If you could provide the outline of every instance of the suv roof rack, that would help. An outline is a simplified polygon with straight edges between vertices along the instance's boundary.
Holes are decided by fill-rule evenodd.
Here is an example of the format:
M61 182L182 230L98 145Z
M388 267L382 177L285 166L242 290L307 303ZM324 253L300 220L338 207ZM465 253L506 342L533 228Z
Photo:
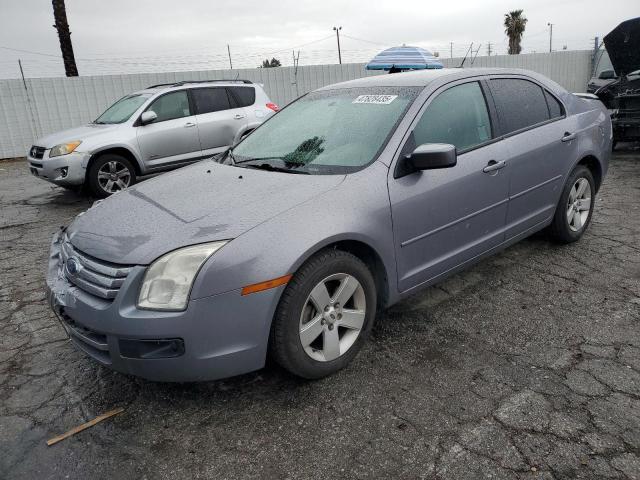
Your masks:
M236 82L246 84L252 84L253 82L249 80L243 79L215 79L211 80L186 80L175 82L158 84L147 87L147 89L155 88L165 86L179 86L187 84L202 83L213 83L218 82L231 83Z

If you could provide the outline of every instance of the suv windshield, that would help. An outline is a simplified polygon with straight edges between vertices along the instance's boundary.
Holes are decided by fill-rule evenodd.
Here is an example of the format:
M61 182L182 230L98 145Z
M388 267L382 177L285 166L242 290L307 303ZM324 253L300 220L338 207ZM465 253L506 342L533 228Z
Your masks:
M94 123L101 124L115 124L122 123L129 119L133 114L152 94L133 94L123 97L106 110Z
M313 92L295 102L274 116L233 149L232 156L238 166L271 166L278 170L287 170L298 173L321 174L336 174L357 171L375 160L410 104L421 90L415 87L370 87L332 90Z

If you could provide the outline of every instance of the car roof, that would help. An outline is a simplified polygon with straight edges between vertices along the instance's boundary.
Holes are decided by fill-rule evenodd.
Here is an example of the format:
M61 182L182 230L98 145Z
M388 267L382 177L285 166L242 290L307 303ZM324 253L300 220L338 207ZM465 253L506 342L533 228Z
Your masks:
M506 74L525 75L537 78L539 76L533 72L521 69L497 68L445 68L441 69L430 69L390 74L375 75L326 86L318 90L328 90L340 88L377 87L425 87L434 81L446 77L451 80L455 80L486 75Z

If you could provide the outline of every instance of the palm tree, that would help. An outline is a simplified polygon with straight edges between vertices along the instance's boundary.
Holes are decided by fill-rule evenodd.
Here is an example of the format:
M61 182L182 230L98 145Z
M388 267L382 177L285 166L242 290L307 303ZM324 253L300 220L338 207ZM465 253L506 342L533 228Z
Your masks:
M520 54L521 50L521 40L526 26L527 20L523 15L522 17L523 9L512 11L505 15L504 24L505 32L509 39L509 47L508 54Z
M71 36L67 19L65 4L64 0L52 0L55 22L54 27L58 33L61 51L65 68L66 77L78 76L78 72L76 64L70 34Z

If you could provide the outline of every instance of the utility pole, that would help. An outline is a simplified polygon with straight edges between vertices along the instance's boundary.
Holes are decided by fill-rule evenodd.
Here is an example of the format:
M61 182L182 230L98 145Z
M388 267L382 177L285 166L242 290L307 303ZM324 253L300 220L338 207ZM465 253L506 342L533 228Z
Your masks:
M592 75L595 76L596 71L599 58L598 59L598 54L600 46L599 42L599 38L597 35L594 39L594 48L592 58Z
M229 44L227 44L228 54L229 59L230 69L233 69L232 65L232 61L231 57L230 48Z
M26 82L22 65L21 59L18 59L19 68L25 91L28 107L29 116L33 127L33 131L32 132L34 137L36 138L40 136L37 128L34 114L31 102L29 91Z
M453 52L452 54L453 48L453 42L450 42L450 58L453 58Z
M552 52L552 39L553 29L553 25L552 23L548 23L548 25L550 28L549 45L549 52Z
M58 34L61 51L65 69L66 76L71 77L78 76L78 72L76 64L70 35L71 34L67 20L66 9L64 0L52 0L55 24L52 26L57 30Z
M491 56L492 52L492 46L491 42L488 42L487 47L487 52L488 56Z
M339 64L341 64L342 63L341 58L341 54L340 41L339 32L342 28L341 26L339 27L335 27L334 25L333 29L336 33L337 41L338 52L339 58Z

